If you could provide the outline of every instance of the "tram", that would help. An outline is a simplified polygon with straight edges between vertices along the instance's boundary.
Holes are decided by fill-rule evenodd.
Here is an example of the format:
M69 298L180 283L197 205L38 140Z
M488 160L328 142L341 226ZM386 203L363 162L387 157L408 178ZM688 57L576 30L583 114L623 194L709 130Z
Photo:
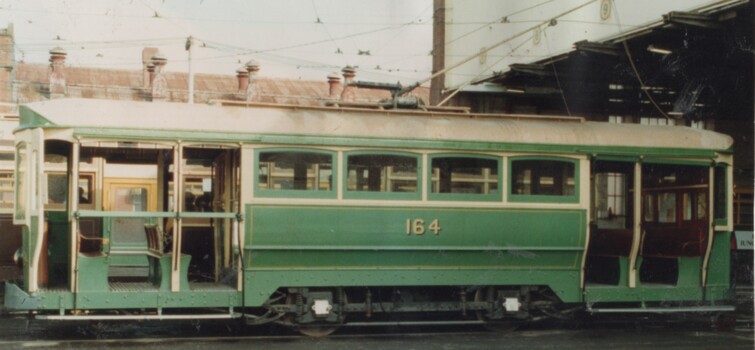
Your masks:
M597 123L574 117L507 115L257 104L199 105L77 99L59 99L21 105L19 126L15 131L15 177L13 222L22 227L23 243L19 256L24 278L5 283L5 307L48 320L244 319L251 324L279 322L311 335L326 335L345 323L385 322L398 315L422 315L423 320L453 317L492 325L517 324L539 317L561 315L577 309L593 312L716 312L733 310L729 272L732 223L732 139L724 134L690 128Z

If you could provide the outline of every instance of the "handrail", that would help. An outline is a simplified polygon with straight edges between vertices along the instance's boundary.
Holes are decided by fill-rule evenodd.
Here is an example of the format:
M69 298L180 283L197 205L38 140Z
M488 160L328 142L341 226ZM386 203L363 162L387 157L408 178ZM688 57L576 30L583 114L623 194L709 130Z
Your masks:
M137 211L108 211L86 210L81 210L74 213L74 217L79 218L213 218L222 219L226 218L233 219L239 219L240 217L238 213L232 212L161 212Z

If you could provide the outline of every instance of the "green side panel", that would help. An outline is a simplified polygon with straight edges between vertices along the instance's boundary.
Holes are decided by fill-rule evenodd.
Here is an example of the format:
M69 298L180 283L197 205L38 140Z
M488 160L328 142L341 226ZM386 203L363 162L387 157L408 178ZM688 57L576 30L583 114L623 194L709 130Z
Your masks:
M351 250L356 249L375 250L420 250L521 251L525 255L529 250L581 251L584 247L586 226L584 210L532 209L434 208L412 207L379 207L247 205L247 247L256 250L284 249L289 250ZM424 234L414 234L414 226L417 219L423 220ZM548 265L534 260L529 263L534 266ZM437 220L437 234L429 227ZM407 235L407 220L410 220L409 231Z
M21 287L25 290L29 290L29 286L30 268L29 261L28 257L32 256L33 252L33 247L35 243L35 239L31 237L30 231L32 232L36 232L37 220L32 219L30 222L30 226L26 225L22 226L22 245L21 250L23 258L22 264L23 264L22 270L23 274L23 283Z
M728 232L715 232L711 255L708 266L706 295L706 300L712 301L725 300L731 300L734 296L734 292L731 287L730 283L731 255L730 238L732 233Z
M707 284L706 288L702 288L702 271L703 257L678 257L678 267L679 275L676 285L650 284L641 283L635 288L630 288L623 282L618 286L588 285L585 290L586 301L590 303L605 302L662 301L682 301L697 302L705 300L713 302L732 299L733 295L730 284L730 259L729 234L722 232L717 232L714 237L710 260L708 267ZM638 266L641 266L642 259L641 256L638 260ZM622 272L622 282L625 276Z
M242 293L232 289L219 289L189 290L180 292L160 291L156 289L146 289L135 287L131 289L125 287L104 292L79 293L76 302L76 309L107 309L122 308L126 309L141 308L225 308L242 306Z
M29 294L15 284L6 282L4 308L11 311L34 310L46 310L99 309L133 309L156 308L210 308L214 307L221 308L238 307L242 306L242 293L230 287L220 287L201 288L178 292L160 291L155 288L144 289L143 284L134 284L130 287L126 284L103 291L86 291L78 293L74 305L74 294L67 291L45 290Z
M328 286L433 286L456 285L510 285L514 286L529 285L549 285L562 300L568 304L582 301L578 270L541 270L530 269L524 270L462 269L450 269L430 270L426 269L400 270L389 269L323 270L260 271L252 269L245 272L244 281L244 304L248 307L256 307L262 305L280 286L295 287Z
M82 292L103 291L109 291L108 277L109 257L105 255L91 256L80 254L78 256L78 290Z
M643 301L654 302L669 301L667 302L682 301L701 301L703 297L703 291L701 287L661 285L641 285L635 288L629 288L622 286L601 286L588 286L585 290L585 301L590 304L594 303L609 302L639 302Z
M583 210L468 209L456 208L307 206L247 205L246 275L247 305L258 305L278 287L308 286L412 285L549 285L555 290L563 290L562 298L571 301L579 301L579 273L586 231L586 214ZM421 229L415 230L416 220L421 220Z

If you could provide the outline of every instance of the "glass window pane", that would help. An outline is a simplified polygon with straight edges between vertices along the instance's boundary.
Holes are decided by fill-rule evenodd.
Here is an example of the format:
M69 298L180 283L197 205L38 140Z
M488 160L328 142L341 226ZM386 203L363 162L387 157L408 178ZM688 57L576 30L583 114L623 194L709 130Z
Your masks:
M353 155L348 157L347 164L347 191L354 191L383 192L405 192L416 193L418 180L418 160L416 157L395 155Z
M259 157L258 189L271 190L295 190L328 191L332 190L332 156L328 154L290 151L277 151L275 152L260 152Z
M540 195L563 196L571 196L575 195L575 164L571 162L551 160L519 160L517 161L512 161L512 173L513 181L512 194L519 195Z
M0 207L6 207L8 208L12 207L13 203L14 190L13 189L14 182L13 173L7 172L9 173L0 173Z
M686 221L691 221L692 219L692 198L690 194L688 193L684 193L683 196L683 220Z
M117 187L112 191L113 195L112 202L112 211L147 211L148 199L148 188L128 187Z
M644 221L649 222L654 222L655 220L655 203L654 196L650 194L648 194L644 196L644 203L643 207L644 211Z
M15 218L17 220L25 220L27 206L28 190L29 192L27 177L28 158L26 150L26 143L20 143L16 149L16 196L15 201L16 205Z
M707 218L708 214L707 203L707 198L706 193L702 192L701 192L697 194L696 205L696 218L699 220Z
M432 171L432 184L431 192L436 193L490 194L498 193L499 188L498 179L498 161L493 159L489 159L466 157L437 157L432 159L431 165Z
M658 197L658 207L659 209L658 222L663 223L672 223L676 222L676 193L661 193Z

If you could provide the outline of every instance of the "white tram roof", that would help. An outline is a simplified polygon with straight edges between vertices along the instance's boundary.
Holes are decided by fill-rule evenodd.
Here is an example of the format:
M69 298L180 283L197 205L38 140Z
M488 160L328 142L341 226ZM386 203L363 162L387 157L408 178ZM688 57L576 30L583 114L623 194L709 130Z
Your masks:
M37 126L41 127L184 131L199 131L211 133L296 135L338 137L360 137L417 140L432 140L561 145L689 149L722 151L729 150L733 143L732 138L724 134L685 127L630 124L613 124L602 122L586 122L580 118L544 118L536 116L518 116L483 114L460 114L398 110L378 110L326 107L308 107L262 104L250 104L245 108L181 103L120 101L87 99L57 99L30 103L21 107L21 128Z

